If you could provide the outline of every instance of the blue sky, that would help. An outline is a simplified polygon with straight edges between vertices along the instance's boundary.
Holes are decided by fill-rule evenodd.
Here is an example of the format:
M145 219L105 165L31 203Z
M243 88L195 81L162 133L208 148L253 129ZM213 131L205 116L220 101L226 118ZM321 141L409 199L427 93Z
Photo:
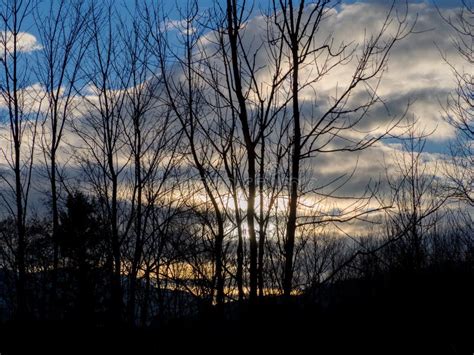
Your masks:
M162 3L165 12L170 20L176 20L180 18L180 14L179 9L185 9L188 0L172 0L170 1L165 1ZM408 0L408 3L420 3L435 4L440 7L450 8L459 6L462 0ZM116 7L119 12L122 16L123 14L126 21L128 13L127 8L132 9L137 0L119 0L117 1L111 1ZM272 2L269 0L248 0L246 5L249 9L252 5L256 15L259 14L260 10L268 8ZM204 12L208 9L213 7L217 3L218 3L225 7L225 0L197 0L200 11ZM366 0L362 1L356 0L341 0L339 4L351 4L359 2L383 4L388 4L391 0ZM37 36L33 20L30 18L28 22L25 24L24 31L29 32ZM52 0L45 0L40 2L40 8L43 13L48 13ZM395 0L398 2L404 2L404 0ZM309 4L311 1L307 1Z
M170 1L165 1L163 5L165 11L171 20L178 19L180 18L179 8L180 9L186 8L187 0L172 0ZM461 4L461 0L408 0L408 3L420 3L435 4L440 7L456 7ZM133 9L136 0L120 0L116 1L113 1L114 5L118 5L117 10L127 17L127 13L126 8ZM271 4L271 0L257 0L251 1L247 0L247 7L249 8L253 5L256 14L258 14L260 9L266 9ZM225 4L225 0L196 0L201 11L205 11L205 10L213 7L216 2L221 4L223 7ZM352 4L358 2L384 4L388 4L391 0L366 0L362 1L356 0L342 0L340 3ZM42 12L47 13L53 0L40 1L40 7ZM25 31L37 35L33 21L29 18L29 23L25 23ZM402 3L405 0L395 0ZM312 1L306 1L309 3Z
M453 130L443 119L441 103L445 103L448 94L453 92L454 86L453 74L448 66L442 60L438 48L449 51L451 58L456 58L456 52L452 47L449 36L449 30L433 7L431 1L410 1L410 3L424 3L428 6L413 6L409 15L413 20L419 12L418 29L431 29L414 34L394 49L390 56L389 67L380 88L381 94L395 116L405 109L408 102L413 103L410 113L419 119L422 128L429 132L436 129L436 133L429 140L425 147L426 157L436 161L439 157L438 153L445 153L449 147L447 139L453 138ZM334 16L326 29L336 36L336 43L342 39L346 41L358 35L362 31L374 29L374 20L379 15L385 13L385 8L391 1L368 0L363 4L341 8L342 16ZM380 162L383 156L388 156L396 150L397 139L383 141L378 147L361 153L360 161L365 163L359 181L367 181L383 173ZM337 84L350 74L350 67L346 65L345 70L318 86L318 95L328 96ZM187 5L185 0L166 2L165 9L169 11L169 20L176 20L180 18L177 7ZM372 126L384 125L386 113L382 107L380 111L374 110L369 121ZM347 155L339 159L338 169L351 169L354 159ZM441 7L447 8L460 6L460 0L439 0L435 2ZM210 7L217 1L225 2L221 0L198 0L201 11ZM126 17L125 6L133 6L134 0L118 0L123 6L119 12ZM22 30L37 36L33 20ZM254 20L253 27L246 31L251 39L260 29ZM255 1L256 9L269 6L269 0ZM46 12L52 0L43 0L41 9ZM343 1L352 4L358 2L353 0ZM375 3L383 6L370 6ZM458 65L464 65L460 62L454 63ZM360 41L360 36L354 40ZM334 174L340 174L338 170Z
M169 13L170 17L178 18L179 16L178 7L185 7L187 2L186 0L176 0L174 1L166 1L164 5L165 10ZM422 3L435 4L441 7L455 7L461 5L461 0L409 0L408 3ZM225 0L198 0L199 7L204 10L213 6L215 2L225 5ZM252 2L248 0L248 7L253 3L255 8L267 8L271 2L270 0L256 0ZM136 0L121 0L116 3L121 3L128 7L132 7ZM361 2L387 4L390 0L367 0ZM52 0L45 0L40 5L46 9L48 9ZM342 0L341 3L353 3L360 2L362 1L354 0Z
M186 8L187 0L174 0L163 2L164 9L170 20L176 20L180 18L179 7ZM409 3L424 3L431 5L435 4L441 7L448 8L456 7L461 4L461 0L425 0L423 1L409 1ZM125 22L129 17L125 7L132 8L137 0L117 0L119 1L113 2L120 14L124 16ZM225 6L225 0L198 0L200 11L204 11L209 8L214 6L216 2L222 4L220 5ZM271 4L271 0L256 0L253 2L256 15L260 12L259 9L265 9ZM23 30L32 34L38 37L38 34L36 33L34 21L30 18L29 23L26 23ZM41 10L42 12L47 13L53 0L47 0L40 2ZM386 5L390 4L390 0L366 0L362 2ZM431 22L427 25L430 27L437 26L440 21L439 17L436 21ZM361 1L351 0L345 0L340 3L352 4ZM247 0L247 5L249 8L252 4L251 0ZM177 34L175 30L175 34L171 33L170 39L173 40L173 37ZM396 0L399 2L403 2L403 0ZM309 3L312 1L306 1Z
M441 7L454 7L458 6L461 2L461 0L426 0L422 1L416 0L409 0L408 3L421 3L425 2L429 4L435 4ZM186 0L177 0L168 2L164 5L170 12L170 17L179 17L179 14L177 10L178 7L186 5ZM272 2L268 0L256 0L253 2L248 0L248 5L251 5L253 3L255 8L264 8L268 7ZM203 9L212 7L216 0L198 0L198 5ZM387 4L391 0L366 0L362 2L373 3ZM357 0L342 0L341 3L352 3L361 2ZM133 4L134 0L125 0L124 3L129 4ZM226 4L224 0L217 0L218 3Z
M440 37L440 31L446 31L440 28L437 35L424 34L415 36L406 45L406 49L395 54L391 61L396 65L397 61L403 62L403 53L418 59L414 60L420 62L430 59L432 63L441 61L439 55L434 48L433 43L439 38L446 37L443 32ZM438 99L447 93L447 86L441 88L438 82L433 81L431 97L427 99L430 94L425 91L420 96L420 106L426 102L437 108L433 108L430 113L433 116L441 116ZM169 1L164 3L164 9L170 20L176 20L180 18L179 7L186 7L187 0L177 0L175 1ZM409 3L425 3L429 5L435 4L444 8L452 8L461 5L461 0L427 0L425 1L409 1ZM135 0L118 0L114 5L123 4L118 6L118 10L127 20L127 14L126 7L133 7ZM198 0L198 4L202 12L214 5L216 1L224 6L225 0ZM436 27L442 22L440 18L435 15L426 13L426 16L433 16L431 20L421 25L423 29ZM447 145L441 145L435 142L430 142L425 148L432 152L442 152L447 149ZM253 5L258 15L260 9L266 9L269 5L271 0L256 0ZM34 21L30 18L30 23L25 24L23 30L37 36L35 29ZM423 55L428 56L426 51L416 51L417 47L426 46L427 43L431 43L430 52L431 58L424 58ZM52 0L46 0L41 2L41 11L48 12ZM404 102L420 93L407 92L406 96L401 96L398 102ZM366 0L365 3L369 3L388 5L391 1L373 0ZM419 82L425 78L421 76L418 78L407 78L406 84L409 79L413 82ZM361 1L349 0L345 0L340 3L353 4ZM449 71L449 69L438 66L435 71L444 70ZM443 132L443 128L442 123L437 123L441 125L440 131ZM247 6L251 6L250 0L247 0ZM177 34L176 30L170 39ZM411 66L417 64L412 61ZM431 75L428 71L425 76ZM397 91L392 94L400 94ZM370 27L371 23L365 25ZM405 70L402 66L400 70ZM431 122L431 127L435 124ZM419 44L415 44L418 40Z

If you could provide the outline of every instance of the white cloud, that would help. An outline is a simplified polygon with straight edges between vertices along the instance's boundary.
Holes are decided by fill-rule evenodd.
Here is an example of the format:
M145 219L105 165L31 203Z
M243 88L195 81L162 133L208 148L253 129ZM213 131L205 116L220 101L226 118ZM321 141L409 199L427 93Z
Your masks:
M28 53L42 48L41 44L40 44L35 36L29 33L23 32L19 32L16 40L17 50L20 52L24 52ZM0 49L3 55L5 49L8 53L13 51L14 45L14 37L12 32L8 31L0 31Z
M196 30L196 28L191 26L192 27L189 27L188 22L184 19L177 20L169 19L164 24L162 29L165 31L177 31L183 34L186 34L189 29L190 33L194 33Z
M362 125L364 129L379 127L382 132L385 123L404 112L407 104L411 103L409 114L417 117L421 126L434 133L430 139L444 141L454 136L454 129L443 120L441 103L445 102L448 94L454 90L456 84L450 68L442 58L440 51L444 53L453 65L457 67L461 65L461 60L452 44L449 27L444 23L435 7L426 3L413 3L408 5L407 20L408 25L416 22L415 32L395 45L391 52L388 64L384 71L382 81L377 91L386 105L376 105L372 109L367 120ZM359 44L351 61L345 65L338 66L316 83L305 88L300 94L300 98L308 103L318 102L316 114L328 107L331 99L347 85L351 79L357 64L357 57L364 42L381 29L389 9L390 2L378 3L359 2L352 4L344 4L337 8L330 10L317 33L315 47L319 47L326 39L331 38L336 48L343 43ZM255 58L255 68L260 68L256 76L263 87L270 82L273 74L268 58L268 48L261 46L267 32L267 24L261 15L248 21L242 34L243 47L247 50L251 58ZM312 56L306 65L301 68L300 77L309 81L318 75ZM365 100L363 87L355 90L348 103L348 107L356 107ZM206 49L208 55L212 55L216 41L212 39L213 33L208 33L201 41L202 48ZM394 32L397 22L397 16L403 17L404 11L402 4L395 15L384 37L387 41ZM441 9L446 18L454 9ZM213 64L219 65L219 56L213 58ZM315 110L307 109L313 115ZM324 56L318 59L324 61Z
M381 132L395 117L401 117L410 103L408 117L416 116L417 128L422 132L434 132L428 139L439 145L445 144L455 133L452 127L443 120L442 104L456 86L452 71L442 58L441 51L448 57L453 65L458 66L461 62L456 50L451 43L449 26L444 23L435 7L427 3L408 4L407 19L408 24L416 22L414 33L396 44L390 55L389 62L378 90L384 104L375 105L368 114L366 119L358 127L363 133L379 127ZM377 180L385 174L384 163L385 158L389 170L393 169L394 151L398 150L396 145L388 145L381 142L372 148L360 153L321 154L311 162L317 176L323 181L329 181L340 175L351 172L359 155L357 173L341 192L362 192L370 179ZM317 34L316 48L328 38L332 38L336 49L342 43L361 43L381 29L391 3L372 3L360 2L352 4L344 4L330 11ZM357 49L353 60L347 64L339 67L317 82L301 92L300 97L303 101L301 110L307 120L305 127L310 126L329 105L329 100L349 82L357 64ZM268 46L263 45L268 27L264 17L258 15L247 22L242 33L243 48L247 49L250 60L255 59L254 67L259 69L256 75L259 87L263 87L271 82L272 71L271 62L268 57ZM214 55L216 50L216 33L208 32L200 41L199 55L208 54L215 68L221 68L222 61L219 55ZM306 79L315 78L315 67L310 58L307 65L302 67L300 77ZM356 107L365 101L363 90L356 90L349 100L348 107ZM429 161L442 160L443 156L427 152L422 155ZM385 36L387 40L393 32L396 25L397 14ZM441 9L445 16L453 13L454 9ZM345 136L350 137L362 133L348 132ZM398 16L403 17L403 5L400 6ZM394 133L401 133L407 131L405 126ZM225 80L221 80L218 85L226 85Z
M408 21L412 23L417 17L417 32L395 46L391 54L389 63L378 91L387 106L378 105L371 111L365 124L362 128L367 129L385 125L391 117L399 115L405 110L407 104L411 101L410 114L417 116L419 129L427 131L436 130L431 138L440 144L445 144L445 140L453 136L453 129L443 121L440 102L445 102L447 96L456 86L450 67L442 59L439 50L443 51L454 65L460 65L459 59L450 41L449 30L440 17L435 8L425 3L409 5ZM323 40L331 35L336 43L355 41L362 42L365 37L378 30L388 9L386 4L355 3L342 5L329 16L317 36ZM362 193L370 179L377 180L386 173L383 166L384 158L389 170L394 170L394 158L399 146L380 143L372 148L358 154L358 169L353 179L339 192L343 195ZM306 102L301 109L307 117L318 114L318 110L323 110L330 97L334 95L336 88L344 85L351 76L356 62L355 60L333 72L301 95ZM336 154L322 154L312 161L311 167L320 185L352 170L357 160L356 154L340 153ZM247 48L259 49L259 42L266 34L266 24L260 15L246 23L243 39ZM256 68L262 68L257 76L261 84L268 83L272 70L264 67L268 64L268 53L261 47L256 56ZM97 89L89 85L83 92L86 97L77 97L74 108L79 112L89 112L91 108L88 102L96 100ZM24 52L30 52L41 48L35 37L25 32L20 38L19 49ZM200 45L208 50L208 54L213 53L213 33L208 33L201 38ZM184 30L184 21L169 21L166 25L166 30ZM313 68L309 65L302 69L301 78L311 77ZM428 153L423 154L431 163L444 157ZM350 101L352 106L363 100L363 95L354 94ZM81 143L68 131L65 140L78 145ZM308 103L315 101L321 106L315 110L311 110ZM9 46L6 33L0 31L0 38ZM33 87L28 91L30 97L33 93L41 91L39 87ZM219 56L215 56L214 61L219 65ZM453 10L444 9L445 13ZM175 75L179 75L179 70L176 70Z
M43 100L46 94L44 87L38 83L36 83L19 90L17 94L20 108L23 114L27 115L28 114L40 112L46 110L43 104ZM8 96L0 96L0 109L4 109L8 108L8 104L7 100Z
M412 24L416 19L416 33L397 43L391 53L378 93L387 105L391 116L402 113L408 103L412 103L408 114L414 115L418 118L420 126L425 127L428 131L435 130L431 138L437 140L445 140L453 137L454 131L442 118L440 102L445 102L448 94L455 88L455 84L452 73L449 67L442 59L440 50L446 53L455 66L460 59L452 45L447 25L442 21L436 9L425 3L409 5L407 21ZM362 43L365 37L375 33L381 28L384 17L388 10L388 5L360 3L341 6L336 15L329 17L325 24L322 33L333 34L335 43L354 41ZM316 91L319 96L319 102L334 95L337 87L342 88L350 78L357 62L354 60L347 65L340 67L319 83ZM387 111L380 105L373 110L367 123L373 128L387 120ZM351 101L351 106L356 106L361 98L354 95ZM306 99L311 100L312 90L308 90ZM447 13L453 10L442 10Z

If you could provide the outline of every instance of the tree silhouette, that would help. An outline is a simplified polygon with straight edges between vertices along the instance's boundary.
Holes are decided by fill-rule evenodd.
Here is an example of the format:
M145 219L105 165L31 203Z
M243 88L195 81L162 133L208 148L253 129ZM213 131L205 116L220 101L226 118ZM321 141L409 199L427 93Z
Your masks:
M65 212L60 213L59 242L61 254L64 257L66 270L71 270L74 279L74 283L77 287L77 298L74 302L76 308L74 314L81 320L85 321L90 320L93 315L95 298L96 297L95 290L99 269L103 268L103 264L107 265L107 259L103 259L103 252L107 250L106 248L108 241L103 238L107 235L104 231L104 222L99 215L96 203L92 201L83 193L77 191L67 196Z

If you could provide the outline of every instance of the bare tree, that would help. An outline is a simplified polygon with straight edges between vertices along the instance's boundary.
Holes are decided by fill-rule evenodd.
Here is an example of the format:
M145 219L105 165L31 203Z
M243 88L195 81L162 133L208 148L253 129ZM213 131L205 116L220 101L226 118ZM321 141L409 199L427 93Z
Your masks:
M145 21L154 29L151 44L158 59L158 73L161 77L165 92L164 101L180 124L184 140L187 146L186 153L190 163L196 170L205 195L211 205L209 212L204 205L201 215L208 231L213 235L213 251L214 271L212 292L216 293L215 301L220 306L224 301L224 287L225 281L223 261L223 247L225 232L224 228L225 218L220 201L220 194L212 175L217 163L213 159L212 145L210 146L203 139L202 129L205 125L202 91L202 82L196 73L198 64L195 59L199 37L198 9L196 1L190 1L183 12L183 21L180 39L183 51L183 57L179 56L171 49L163 27L167 22L158 8L148 7L145 16ZM171 66L169 61L175 61Z
M254 40L250 35L246 35L245 24L252 12L252 7L244 2L228 1L224 8L216 4L213 14L215 18L213 32L207 37L211 44L202 46L202 52L205 59L204 72L199 74L213 93L212 100L206 101L218 119L219 145L213 145L224 161L225 171L222 178L233 201L233 218L237 231L237 268L236 277L239 290L242 282L243 261L242 254L242 234L244 220L249 243L249 300L254 303L258 292L261 297L264 293L264 264L265 240L272 209L279 191L274 171L278 172L278 168L283 155L280 143L286 127L277 123L283 107L277 104L281 87L286 77L282 72L282 54L283 44L281 37L277 37L268 21L263 22L267 29ZM264 54L268 56L268 61L261 67L259 61ZM270 76L268 81L262 81L261 74ZM241 214L242 204L246 204Z
M169 190L172 185L168 183L174 170L174 164L178 163L176 155L180 134L171 123L171 110L158 99L162 94L162 82L151 72L153 57L153 52L147 42L152 29L140 19L140 7L130 11L134 19L131 24L121 20L119 41L123 44L124 59L114 64L121 81L121 87L125 88L125 100L122 121L125 140L125 149L131 158L129 178L131 187L130 208L130 218L125 227L126 231L131 228L134 232L126 240L134 244L129 247L132 255L128 274L129 282L128 305L128 321L135 324L137 276L142 266L144 248L146 241L155 231L147 226L156 215L156 209L168 198ZM165 219L170 218L170 213Z
M62 0L57 4L50 3L47 16L38 9L35 14L35 21L39 32L42 45L36 70L39 82L46 91L45 104L45 112L41 127L41 142L51 196L53 263L52 291L53 303L56 296L57 274L59 259L58 231L59 225L59 210L58 201L60 197L60 183L58 155L64 133L66 121L71 118L75 109L74 99L78 90L77 86L80 72L79 68L87 47L87 38L84 34L88 18L88 12L85 1L81 0L75 1L66 1Z
M442 53L443 58L453 71L457 84L455 92L449 96L445 108L445 119L456 129L456 139L451 147L452 162L445 169L450 183L448 189L452 195L464 201L473 206L474 202L473 188L474 184L474 175L473 171L474 161L473 143L474 137L474 81L472 72L452 64L446 54ZM474 33L472 18L474 14L474 6L471 0L463 0L461 9L452 17L446 17L438 10L442 18L453 29L453 44L464 63L470 68L474 63L473 45Z
M29 196L33 166L34 152L38 118L42 100L41 93L31 88L31 75L27 63L27 57L21 52L27 50L23 47L22 40L25 33L21 32L27 19L35 7L36 1L31 1L4 0L1 4L1 19L3 29L0 33L0 63L2 68L0 90L2 100L7 109L6 117L2 117L2 121L7 123L8 131L5 135L7 145L1 148L2 154L13 176L1 175L3 181L12 194L1 194L4 205L15 219L16 252L15 259L16 270L18 274L16 291L17 299L17 316L22 319L27 313L26 292L26 224Z
M248 168L247 175L248 186L247 205L247 219L249 240L250 260L250 275L249 296L251 301L255 301L257 294L257 284L258 280L257 267L258 249L255 222L256 213L255 208L255 201L257 192L256 149L256 143L259 139L255 139L249 116L249 110L245 95L243 84L243 78L241 56L239 52L239 32L245 19L245 6L239 8L237 0L227 0L226 7L226 21L228 41L230 48L230 73L233 83L233 89L237 102L237 110L244 140L244 146L246 151Z
M302 184L301 177L302 163L322 153L355 152L368 148L385 136L398 124L397 120L391 121L382 133L373 131L358 138L349 138L348 134L356 131L361 123L365 120L370 108L381 101L376 91L388 59L388 55L395 44L409 34L414 25L407 23L406 14L399 14L393 3L378 31L366 38L359 48L343 43L337 46L332 38L318 38L321 29L333 6L333 2L328 0L305 2L307 1L274 1L274 23L285 42L291 87L291 122L293 131L290 138L291 154L289 170L288 199L288 216L284 246L285 265L283 279L283 289L286 296L290 295L292 291L293 267L295 240L299 224L298 208ZM301 90L311 88L317 91L317 84L333 70L355 60L353 72L344 88L340 89L329 101L322 112L308 122L301 112L302 101L299 95ZM354 103L350 99L357 90L365 91L366 99L364 103ZM310 64L314 69L309 77L300 77L300 71ZM305 220L302 224L313 223L311 219L303 216Z
M91 92L87 95L82 95L85 99L85 107L80 120L74 120L72 124L73 130L80 139L82 147L76 147L76 156L81 164L86 178L97 195L99 202L103 204L109 225L111 278L111 314L113 318L122 319L122 258L121 247L123 236L120 232L121 221L119 212L120 194L123 190L119 190L124 173L130 158L124 150L126 142L123 138L124 132L123 119L126 88L122 87L121 76L117 73L119 63L123 58L118 46L120 42L116 40L116 23L112 22L116 14L111 4L107 4L103 6L94 6L91 11L91 16L89 32L91 44L85 57L87 61L81 68L81 72L85 75Z
M436 226L440 218L438 214L447 199L442 192L442 183L439 173L437 163L426 159L423 155L426 141L430 134L416 133L414 123L403 140L403 149L392 156L394 166L387 168L387 180L392 191L392 201L389 205L394 206L394 210L388 214L392 230L389 233L389 238L397 239L398 245L405 244L402 248L402 261L410 268L417 270L424 266L426 246L426 238Z

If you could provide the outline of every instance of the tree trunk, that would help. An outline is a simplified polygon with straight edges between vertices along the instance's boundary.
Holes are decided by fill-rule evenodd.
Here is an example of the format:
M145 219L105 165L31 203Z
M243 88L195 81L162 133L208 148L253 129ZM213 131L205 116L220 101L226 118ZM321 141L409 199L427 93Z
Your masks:
M135 223L135 243L134 256L132 262L132 266L130 276L129 300L128 305L128 320L133 326L135 323L136 293L138 269L139 269L142 256L142 189L141 166L141 152L140 145L138 142L138 149L135 155L135 171L137 191L137 201ZM135 135L139 142L141 138L137 123L135 125Z
M12 58L13 56L13 113L14 133L13 131L15 161L14 165L16 205L17 211L16 222L18 242L17 251L18 281L17 279L17 315L19 319L23 319L26 314L26 297L25 293L26 275L25 255L26 249L26 238L24 209L22 197L23 193L21 178L21 134L19 104L18 98L17 57L17 49L18 33L15 31L13 42L14 46ZM16 18L16 7L15 9L15 20ZM14 27L16 28L16 23Z
M53 227L52 232L53 254L53 268L52 273L51 296L51 302L53 313L55 315L54 305L56 304L57 296L58 273L59 259L59 243L58 239L59 221L58 201L56 179L56 151L53 149L51 153L51 175L50 179L52 202L52 215ZM54 139L52 144L55 144ZM53 131L53 135L55 134Z
M249 294L250 302L254 302L257 297L257 259L258 253L255 226L255 207L256 185L256 159L255 146L252 140L249 124L246 102L243 91L241 75L239 66L238 49L238 41L237 10L235 0L227 0L227 21L229 42L231 50L231 58L232 70L235 86L235 93L238 101L239 109L239 119L242 126L248 163L248 190L247 213L247 219L249 239L250 257L250 290Z
M264 157L265 151L265 135L263 134L261 135L260 158L259 185L260 205L259 217L259 221L258 262L258 281L259 297L263 299L264 293L264 252L266 232L265 229L264 206L264 189L265 165L264 167L265 161Z
M289 211L286 231L285 252L285 263L283 285L284 294L286 298L290 297L292 289L293 267L294 250L296 230L296 224L298 201L299 171L301 144L301 137L300 118L298 88L299 61L298 54L298 40L296 35L292 35L292 48L291 46L293 64L292 75L292 95L293 117L293 146L291 158L290 195L288 206Z
M122 317L122 306L121 283L121 258L119 237L118 233L117 206L117 190L118 188L117 177L113 174L112 189L111 223L112 227L112 248L113 264L111 288L111 303L112 321L121 321Z

